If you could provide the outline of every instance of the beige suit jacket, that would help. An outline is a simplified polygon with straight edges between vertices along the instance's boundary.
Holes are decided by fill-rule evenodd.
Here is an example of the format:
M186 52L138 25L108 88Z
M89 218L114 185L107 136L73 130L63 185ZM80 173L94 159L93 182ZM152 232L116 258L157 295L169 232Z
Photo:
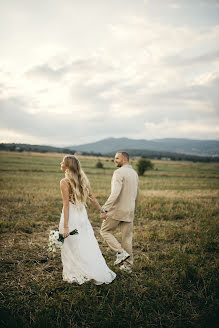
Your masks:
M104 205L103 209L108 212L106 217L121 221L129 222L133 222L134 216L134 212L137 202L138 195L139 191L138 184L138 176L136 172L131 165L125 165L115 171L112 178L111 187L111 193L108 199Z

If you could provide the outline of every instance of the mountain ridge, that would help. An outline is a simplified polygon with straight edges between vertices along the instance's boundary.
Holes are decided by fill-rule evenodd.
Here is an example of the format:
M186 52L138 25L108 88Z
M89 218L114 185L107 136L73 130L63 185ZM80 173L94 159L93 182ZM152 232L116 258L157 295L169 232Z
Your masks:
M145 139L132 139L124 137L122 138L115 138L112 137L104 139L95 142L74 146L68 146L69 149L73 149L77 151L95 152L99 152L105 154L118 151L119 150L138 149L156 151L163 151L194 155L205 156L215 156L219 154L219 140L204 140L181 138L168 138L147 140Z

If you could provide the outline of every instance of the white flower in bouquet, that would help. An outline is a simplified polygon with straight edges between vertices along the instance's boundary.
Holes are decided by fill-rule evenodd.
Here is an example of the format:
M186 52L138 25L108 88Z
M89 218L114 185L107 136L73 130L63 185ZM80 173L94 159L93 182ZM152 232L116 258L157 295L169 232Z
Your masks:
M63 235L58 232L60 231L55 230L51 230L49 235L48 250L50 252L51 252L55 253L57 249L61 249L64 242L64 240ZM72 231L68 234L71 235L78 234L78 233L77 229L76 229Z

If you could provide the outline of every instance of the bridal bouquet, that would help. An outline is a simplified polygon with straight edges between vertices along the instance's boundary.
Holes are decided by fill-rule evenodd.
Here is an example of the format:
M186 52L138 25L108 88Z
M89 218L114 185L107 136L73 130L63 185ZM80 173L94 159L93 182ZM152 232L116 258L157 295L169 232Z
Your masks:
M55 230L51 230L49 235L48 250L50 252L56 253L56 249L61 249L64 242L64 240L63 235L58 232L60 231ZM73 235L78 234L78 230L76 229L75 229L69 233L69 235Z

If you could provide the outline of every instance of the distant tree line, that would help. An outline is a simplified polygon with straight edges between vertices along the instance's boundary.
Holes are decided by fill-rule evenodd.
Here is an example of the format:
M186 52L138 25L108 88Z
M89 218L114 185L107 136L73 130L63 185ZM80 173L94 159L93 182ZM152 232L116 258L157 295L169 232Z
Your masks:
M85 156L89 156L102 157L104 156L104 157L112 157L110 156L105 156L106 155L105 154L93 152L88 152L82 151L84 152L75 152L77 153Z
M0 150L10 151L25 152L23 151L32 152L36 152L45 153L50 152L63 153L67 153L74 154L75 152L74 150L66 149L68 148L63 148L48 146L34 145L26 144L6 143L8 144L1 143L0 146Z
M47 152L54 153L52 152L57 153L75 154L79 154L87 156L94 156L99 157L104 156L100 153L88 152L77 152L74 150L67 148L55 147L51 146L33 145L27 144L7 143L1 143L0 146L0 151L8 151L25 152L30 152L49 153Z
M133 157L138 157L152 159L156 159L160 160L161 159L165 160L182 161L205 162L219 162L219 157L207 156L201 156L189 154L183 154L171 152L153 151L143 150L123 149L126 151ZM67 148L56 147L50 146L32 145L28 144L6 143L0 143L0 151L13 151L22 152L24 151L45 153L50 152L63 153L72 154L76 154L88 156L105 157L114 157L115 153L116 152L112 152L107 154L98 153L94 152L83 152L77 151Z
M165 160L182 161L203 162L219 162L219 157L207 156L201 156L189 154L185 154L179 153L160 151L140 150L129 149L125 149L123 150L128 152L130 156L135 157L147 158L156 160ZM114 156L114 153L109 153L108 156Z

